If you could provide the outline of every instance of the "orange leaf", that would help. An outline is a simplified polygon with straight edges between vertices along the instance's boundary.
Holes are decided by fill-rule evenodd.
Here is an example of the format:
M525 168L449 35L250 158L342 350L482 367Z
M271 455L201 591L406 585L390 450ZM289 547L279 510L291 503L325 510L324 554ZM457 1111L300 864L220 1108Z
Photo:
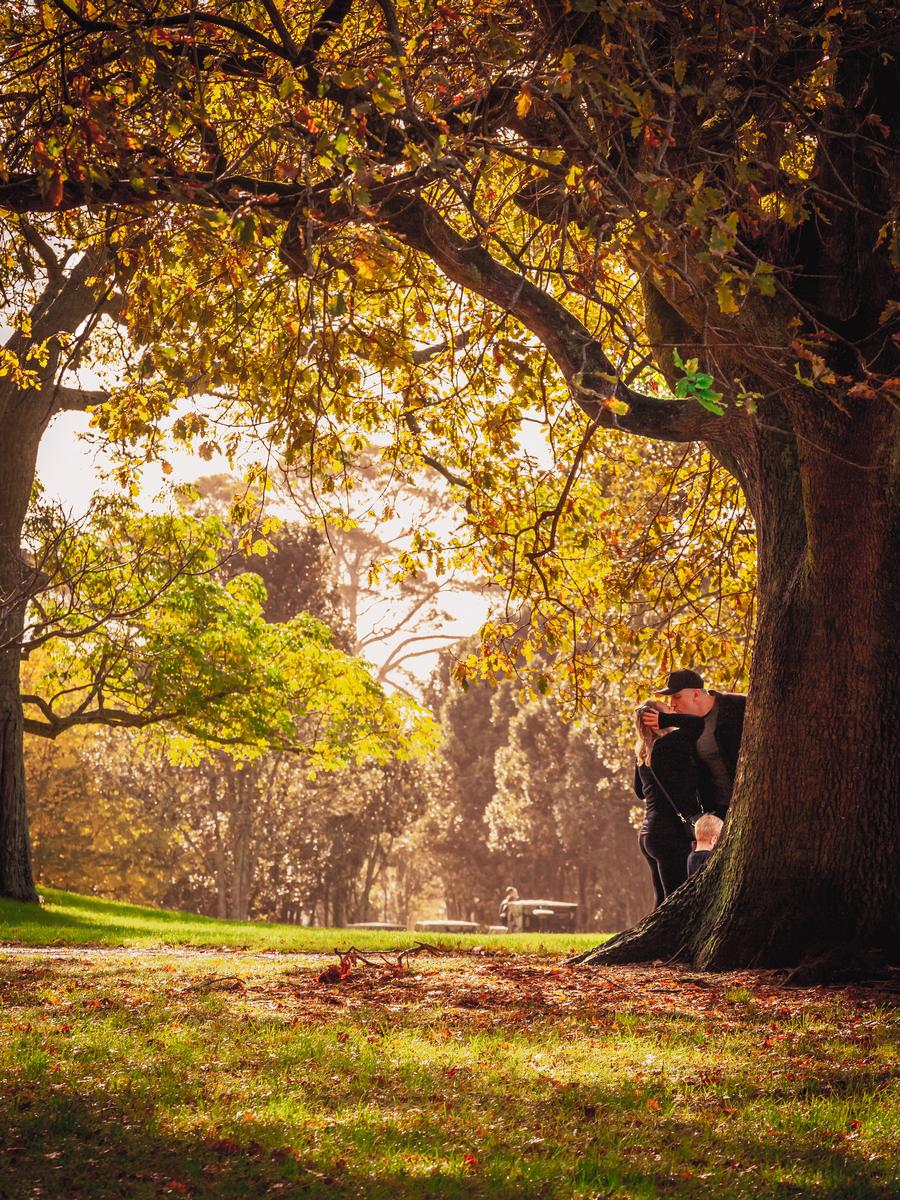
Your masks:
M48 192L49 198L54 207L59 207L63 198L63 181L61 173L57 171L51 175Z

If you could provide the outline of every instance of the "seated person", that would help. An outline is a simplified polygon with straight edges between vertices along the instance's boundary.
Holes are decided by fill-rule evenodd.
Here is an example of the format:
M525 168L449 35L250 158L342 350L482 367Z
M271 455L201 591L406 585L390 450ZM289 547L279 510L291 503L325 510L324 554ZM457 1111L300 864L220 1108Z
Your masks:
M506 889L505 896L501 902L499 912L499 919L501 924L508 924L509 917L508 908L510 902L519 900L519 895L517 889L511 886Z
M688 878L694 875L705 863L717 842L723 826L722 820L717 816L711 813L705 813L696 822L694 828L696 842L694 850L689 854L687 861L687 874Z

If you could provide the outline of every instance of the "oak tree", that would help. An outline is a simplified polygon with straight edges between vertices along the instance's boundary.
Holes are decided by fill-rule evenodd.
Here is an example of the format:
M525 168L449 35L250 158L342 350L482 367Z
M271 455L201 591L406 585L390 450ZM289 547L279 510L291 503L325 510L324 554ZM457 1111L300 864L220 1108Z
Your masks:
M154 347L148 367L187 390L193 374L269 414L271 432L333 489L354 449L377 427L392 429L398 464L427 455L488 519L491 494L516 489L523 420L549 412L575 461L631 437L702 444L738 480L755 521L759 556L758 626L744 748L728 835L710 867L640 928L596 959L682 954L707 967L790 964L855 942L866 948L899 946L896 698L900 676L896 615L900 611L896 301L897 34L894 5L884 2L635 3L630 0L459 0L411 5L385 0L304 3L148 0L82 6L9 4L4 19L7 126L0 203L10 213L103 211L115 254L134 270L126 308L133 333ZM568 492L539 511L517 549L547 589ZM130 432L127 406L109 410L107 429ZM271 369L248 380L247 361L262 353ZM866 821L847 815L862 796Z

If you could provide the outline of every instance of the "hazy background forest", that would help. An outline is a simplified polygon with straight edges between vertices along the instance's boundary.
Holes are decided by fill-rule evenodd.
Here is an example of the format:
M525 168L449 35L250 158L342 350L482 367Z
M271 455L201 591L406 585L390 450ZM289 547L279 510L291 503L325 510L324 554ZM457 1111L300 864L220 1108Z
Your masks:
M495 923L500 896L510 882L524 895L577 901L580 929L619 928L635 920L650 906L651 894L637 847L628 737L612 705L601 725L567 721L552 698L528 692L516 678L458 686L453 670L477 650L476 641L446 633L457 609L470 615L482 606L484 589L469 579L409 576L393 584L370 581L396 554L390 538L360 528L324 531L297 520L284 522L271 534L265 554L236 552L217 568L223 580L251 571L263 580L266 621L283 622L306 612L329 626L340 649L380 661L375 673L386 686L413 692L438 722L441 742L432 754L314 774L297 754L273 751L243 762L221 749L194 763L174 763L164 741L149 742L143 731L82 727L57 740L29 736L26 755L35 872L40 884L233 919L251 918L332 925L374 920L407 923L432 916ZM224 514L240 482L226 475L200 479L191 508ZM404 500L433 523L440 520L441 490L425 484Z

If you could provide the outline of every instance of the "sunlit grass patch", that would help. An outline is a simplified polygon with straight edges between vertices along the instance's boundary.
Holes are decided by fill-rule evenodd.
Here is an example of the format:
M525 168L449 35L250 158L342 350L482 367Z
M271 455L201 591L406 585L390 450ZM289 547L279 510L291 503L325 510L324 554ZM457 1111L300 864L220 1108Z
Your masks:
M583 951L608 939L609 933L556 934L466 935L341 929L311 928L257 921L229 921L156 908L137 906L43 888L41 906L0 899L0 942L31 945L190 946L287 952L330 953L337 947L355 946L364 951L409 948L423 940L445 949L484 949L517 953L567 955Z
M6 1174L0 1196L82 1200L177 1196L480 1197L745 1197L832 1196L855 1200L893 1196L894 1149L897 1143L896 1016L873 995L779 990L769 980L673 978L661 972L564 970L533 958L416 960L405 974L357 967L342 985L316 983L321 963L227 954L85 953L76 959L45 962L0 955L0 1118Z

